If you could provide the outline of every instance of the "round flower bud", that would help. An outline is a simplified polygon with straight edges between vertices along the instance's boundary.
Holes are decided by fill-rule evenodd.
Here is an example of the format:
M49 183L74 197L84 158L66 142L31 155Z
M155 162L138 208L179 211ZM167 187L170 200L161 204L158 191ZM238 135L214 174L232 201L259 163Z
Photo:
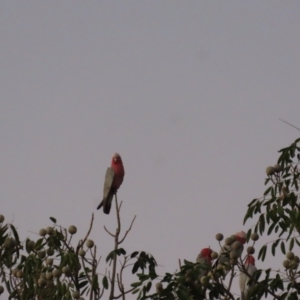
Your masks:
M86 241L86 245L88 248L92 248L94 246L94 242L92 240L88 240Z
M67 276L69 276L71 273L70 268L67 266L66 266L62 268L62 272Z
M230 239L232 238L226 238L225 241L225 242L226 245L230 245L234 242Z
M274 167L275 172L278 173L282 171L282 169L281 165L277 164L275 164Z
M217 270L223 270L224 268L225 267L221 264L218 264L217 266Z
M247 253L251 255L255 253L255 248L253 246L249 246L247 249Z
M38 281L38 285L41 286L45 286L46 284L46 282L45 278L39 278Z
M258 234L254 232L254 233L251 234L251 238L253 241L257 241L259 239L259 235Z
M54 253L54 249L52 248L48 248L47 250L47 254L48 256L52 256Z
M46 228L46 232L48 235L52 235L54 231L53 228L54 227L50 227L50 226Z
M40 273L40 278L42 278L46 279L46 273L42 272L44 273Z
M53 275L52 272L48 272L47 274L46 272L46 279L48 280L52 280L53 279Z
M231 235L230 238L232 241L233 242L235 242L237 239L236 235Z
M241 248L242 246L241 242L237 241L235 241L232 245L232 249L237 250Z
M71 235L75 234L77 232L77 228L75 226L71 225L70 227L69 225L68 231Z
M294 270L298 268L298 263L294 261L290 261L290 268Z
M35 246L35 242L31 240L30 239L27 243L27 248L28 246L29 250L33 250Z
M290 251L291 252L287 252L286 254L286 258L290 260L293 260L294 258L294 253Z
M159 283L156 283L156 293L161 293L163 290L163 286L161 282L157 282Z
M13 248L14 247L16 243L14 239L9 237L8 236L5 240L3 246L4 244L4 248L8 250Z
M215 237L217 241L222 241L224 237L222 233L218 233L218 235L217 233Z
M274 175L275 171L274 167L270 166L266 168L266 173L269 177L270 176Z
M238 258L239 256L237 252L238 251L233 250L231 251L230 252L230 258L233 259L233 260Z
M0 223L2 223L5 219L5 218L1 213L0 215Z
M2 287L0 284L0 293L1 295L4 291L3 285Z
M84 257L86 253L81 247L78 253L81 257Z
M298 256L294 256L293 261L296 261L294 262L299 263L299 261L300 261Z
M288 260L284 260L283 263L284 268L288 269L290 266L290 261Z
M211 257L213 260L218 258L218 253L213 251L211 254Z
M46 254L45 251L39 251L38 253L38 257L41 259L45 258Z
M47 258L46 261L46 265L51 266L53 265L53 259L51 258Z
M44 237L47 233L46 229L42 228L41 230L40 228L39 235Z
M53 276L57 278L59 278L61 275L61 271L58 269L54 269L52 272Z
M16 268L12 270L12 274L16 277L19 270L19 269Z
M72 294L72 297L75 299L79 299L80 297L80 293L78 291L74 291Z
M17 278L23 278L23 272L20 270L19 270L16 275Z

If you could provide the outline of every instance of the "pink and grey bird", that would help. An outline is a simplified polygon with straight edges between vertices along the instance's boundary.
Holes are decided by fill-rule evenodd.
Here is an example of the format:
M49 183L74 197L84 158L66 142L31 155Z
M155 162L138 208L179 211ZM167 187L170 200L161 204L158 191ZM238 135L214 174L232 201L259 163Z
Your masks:
M198 255L196 259L196 262L201 264L205 266L206 267L201 270L199 277L200 278L208 273L208 269L211 265L212 259L211 255L213 251L209 248L203 248Z
M247 300L250 291L253 287L255 284L255 282L253 280L251 281L250 277L242 270L240 275L239 282L241 293L241 300ZM258 269L255 266L255 260L253 256L249 254L245 262L245 269L250 276L253 276L254 272Z
M109 214L110 212L112 201L114 196L121 185L122 184L125 173L121 157L118 153L115 153L112 158L111 167L108 168L106 172L104 184L103 195L103 199L99 205L98 205L97 209L100 209L103 205L103 209L104 213Z

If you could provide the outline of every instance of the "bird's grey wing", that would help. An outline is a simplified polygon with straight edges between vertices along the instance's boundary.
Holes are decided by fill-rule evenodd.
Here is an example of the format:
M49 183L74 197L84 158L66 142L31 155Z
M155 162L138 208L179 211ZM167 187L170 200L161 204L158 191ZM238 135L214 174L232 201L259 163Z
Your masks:
M113 168L109 167L106 172L104 184L103 195L103 199L106 199L108 197L114 178L114 172Z

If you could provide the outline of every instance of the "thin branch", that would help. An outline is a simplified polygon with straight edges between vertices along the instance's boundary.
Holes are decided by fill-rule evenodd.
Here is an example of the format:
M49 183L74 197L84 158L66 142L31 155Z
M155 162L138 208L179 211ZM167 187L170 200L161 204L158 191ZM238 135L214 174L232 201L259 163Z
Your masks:
M122 294L119 295L114 297L113 299L118 299L122 297L123 295L124 294L124 295L129 293L133 291L135 288L131 288L131 289L127 291Z
M109 300L113 300L114 298L114 294L115 282L116 272L117 256L115 252L114 253L112 270L111 285L111 289L110 293ZM114 237L115 239L114 251L116 251L118 248L118 242L121 225L120 222L119 208L118 203L117 196L115 193L115 197L117 220L118 227L116 228L116 232Z
M280 119L279 120L291 126L300 131L300 129L297 127L284 120Z
M128 234L132 228L132 226L136 218L136 215L135 215L128 230L126 232L124 236L121 240L121 241L118 242L118 244L121 244L125 239Z
M115 237L115 235L108 231L108 230L104 224L104 228L107 233L113 237Z
M231 275L228 287L228 291L230 291L233 279L235 275L234 270L234 268L232 268Z
M81 248L87 239L91 231L93 225L94 217L94 213L92 213L92 215L89 229L84 239L78 243L77 250L76 248L76 253L77 255L80 248Z

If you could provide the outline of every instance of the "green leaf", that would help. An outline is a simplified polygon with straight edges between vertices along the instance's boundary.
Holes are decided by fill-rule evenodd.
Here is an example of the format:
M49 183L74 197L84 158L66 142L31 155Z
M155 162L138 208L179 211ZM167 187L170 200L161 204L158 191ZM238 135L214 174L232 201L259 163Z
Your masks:
M284 241L282 241L281 244L281 250L283 254L286 254L285 245Z
M149 281L146 287L146 292L149 292L150 288L151 290L152 283L153 282Z
M10 227L13 233L15 239L18 245L20 243L18 234L15 228L11 223L10 226Z
M139 289L136 289L132 291L132 294L135 294L139 292Z
M265 229L265 219L263 214L261 214L259 220L259 227L260 235L262 235Z
M137 287L142 285L142 282L134 282L136 283L132 283L131 286L132 287Z
M136 257L139 253L140 252L136 251L132 253L130 257L132 258Z
M106 289L108 289L108 281L107 276L104 276L102 280L103 287Z
M106 262L108 262L114 258L114 251L111 251L106 258Z
M276 243L273 243L271 248L271 252L274 257L275 255L276 247Z
M121 254L126 255L126 253L125 249L121 248L119 250Z
M258 255L258 259L262 258L261 259L263 262L266 254L267 249L267 245L263 245L265 246L262 246L260 250Z
M90 282L86 280L79 283L79 289L81 289L89 283Z
M265 196L265 195L269 194L270 190L271 192L272 186L270 186L270 187L266 189L263 195Z
M135 274L140 267L140 261L139 260L137 261L136 262L133 267L132 272L132 274Z
M92 288L95 292L99 287L98 280L98 275L97 274L93 276L92 283Z
M262 261L264 261L266 256L267 248L267 246L266 246L262 255Z
M50 220L54 223L56 224L57 220L53 217L50 217Z
M269 228L267 234L268 235L270 235L271 234L273 230L276 225L275 221Z
M247 240L246 238L247 242L249 242L251 235L252 231L251 227L247 232Z

